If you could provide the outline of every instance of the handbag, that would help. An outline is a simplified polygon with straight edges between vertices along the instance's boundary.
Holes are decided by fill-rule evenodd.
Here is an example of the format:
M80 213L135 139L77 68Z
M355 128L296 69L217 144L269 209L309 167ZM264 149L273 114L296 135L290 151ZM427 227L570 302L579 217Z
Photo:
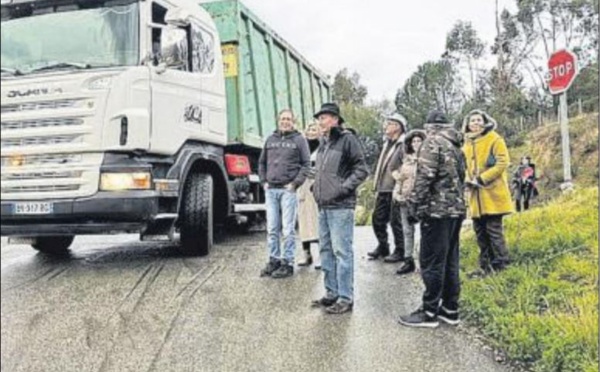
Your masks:
M488 168L494 167L496 164L496 158L493 153L495 142L494 140L494 143L493 143L489 154L486 160L485 167Z

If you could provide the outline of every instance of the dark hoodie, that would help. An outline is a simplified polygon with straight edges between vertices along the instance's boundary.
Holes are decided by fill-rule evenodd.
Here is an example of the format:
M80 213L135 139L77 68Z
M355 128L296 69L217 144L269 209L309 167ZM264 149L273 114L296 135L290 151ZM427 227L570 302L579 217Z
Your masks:
M259 160L259 174L261 183L268 183L269 187L278 188L291 184L296 188L300 187L305 181L310 168L310 156L308 144L305 138L297 131L286 133L275 131L272 135L267 138Z
M356 191L358 187L368 176L368 170L362 148L353 130L339 127L333 127L328 139L322 139L322 143L317 151L316 174L315 182L313 186L313 193L319 208L334 209L354 208L356 204Z
M454 129L452 124L435 123L425 125L427 136L418 152L417 169L414 187L409 200L409 209L412 215L420 220L428 218L450 218L463 217L466 213L464 194L465 162L461 149L463 141L462 135Z

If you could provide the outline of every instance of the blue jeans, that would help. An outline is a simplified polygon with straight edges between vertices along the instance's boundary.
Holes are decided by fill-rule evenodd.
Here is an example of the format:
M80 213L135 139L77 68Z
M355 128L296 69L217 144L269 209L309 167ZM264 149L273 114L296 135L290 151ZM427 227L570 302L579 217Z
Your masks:
M296 193L285 189L266 189L267 229L268 236L267 243L270 259L274 260L285 259L291 266L294 263L296 238L295 229L297 217L298 202ZM281 238L283 234L283 257L281 257Z
M321 209L319 212L319 234L320 254L326 292L327 298L338 298L345 301L353 302L354 262L353 240L354 224L354 209Z

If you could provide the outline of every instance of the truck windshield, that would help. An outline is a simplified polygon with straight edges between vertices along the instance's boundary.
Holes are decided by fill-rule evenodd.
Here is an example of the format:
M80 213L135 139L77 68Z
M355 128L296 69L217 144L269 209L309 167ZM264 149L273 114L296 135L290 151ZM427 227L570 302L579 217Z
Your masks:
M76 9L72 11L54 12L7 19L3 17L1 37L1 60L2 74L17 75L63 69L76 69L115 66L136 65L139 61L139 17L138 2L133 4L89 9Z

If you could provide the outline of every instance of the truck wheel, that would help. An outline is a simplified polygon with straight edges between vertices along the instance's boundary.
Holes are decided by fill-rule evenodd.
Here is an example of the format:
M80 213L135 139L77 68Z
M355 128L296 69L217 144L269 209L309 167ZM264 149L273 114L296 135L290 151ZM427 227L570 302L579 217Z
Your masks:
M36 242L32 246L33 248L41 252L48 254L55 255L66 254L74 240L74 236L44 236L36 238Z
M208 254L213 244L213 181L211 176L207 174L192 174L189 177L184 188L182 206L180 214L181 226L180 225L181 244L181 248L184 253L190 255L204 256Z

